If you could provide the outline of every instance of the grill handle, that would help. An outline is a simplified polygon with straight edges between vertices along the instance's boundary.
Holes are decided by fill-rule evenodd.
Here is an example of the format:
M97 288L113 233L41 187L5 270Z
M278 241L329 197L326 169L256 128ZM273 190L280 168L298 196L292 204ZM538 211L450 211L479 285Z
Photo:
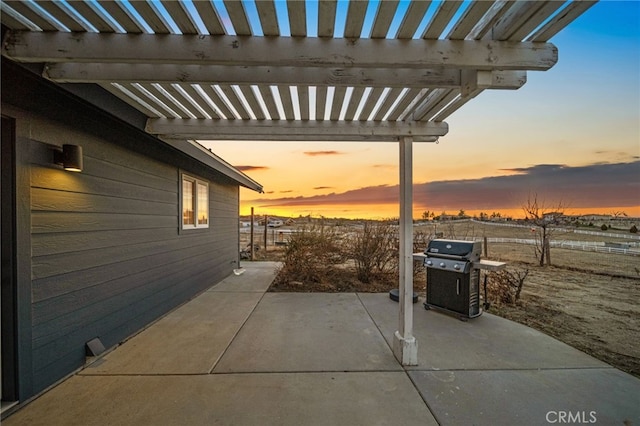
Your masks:
M457 291L457 295L460 295L460 281L459 277L456 281L457 290L455 291Z

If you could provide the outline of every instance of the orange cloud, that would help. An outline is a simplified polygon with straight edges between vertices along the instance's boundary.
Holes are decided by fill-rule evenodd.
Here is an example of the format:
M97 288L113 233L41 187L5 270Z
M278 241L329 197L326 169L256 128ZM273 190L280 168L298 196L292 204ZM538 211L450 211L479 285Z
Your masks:
M640 180L640 160L631 163L595 164L579 167L571 167L564 165L543 164L525 168L510 169L516 174L501 176L493 176L477 179L438 181L414 184L414 208L433 210L476 209L500 209L519 208L529 193L535 192L542 198L550 202L562 201L571 208L581 208L636 207L640 205ZM398 185L379 185L360 188L340 193L270 199L255 199L250 201L260 203L262 207L291 207L337 205L369 205L396 204L400 201Z
M270 167L262 166L240 165L241 166L233 166L237 169L243 172L250 171L259 171L268 170L269 168Z
M343 152L342 152L334 150L328 150L326 151L308 151L302 152L305 154L303 155L312 156L320 156L337 155L341 155L345 153Z

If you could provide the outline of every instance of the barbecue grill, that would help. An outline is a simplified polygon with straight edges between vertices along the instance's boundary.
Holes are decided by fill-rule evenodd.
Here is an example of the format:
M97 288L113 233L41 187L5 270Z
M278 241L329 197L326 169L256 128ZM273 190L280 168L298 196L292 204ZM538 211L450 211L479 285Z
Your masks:
M427 279L425 309L436 308L457 315L462 319L474 318L483 314L480 305L480 269L495 270L503 269L505 263L481 260L482 245L480 242L442 239L435 239L430 241L423 255Z

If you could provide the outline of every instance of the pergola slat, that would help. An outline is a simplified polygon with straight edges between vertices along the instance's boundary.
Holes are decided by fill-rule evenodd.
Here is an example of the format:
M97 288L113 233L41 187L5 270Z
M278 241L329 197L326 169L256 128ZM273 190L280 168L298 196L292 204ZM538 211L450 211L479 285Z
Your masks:
M389 110L389 109L398 98L400 95L403 89L399 88L394 88L389 91L385 100L376 114L373 119L375 121L381 121Z
M156 111L154 111L148 108L143 104L136 100L120 89L111 84L101 84L100 86L128 104L146 114L147 116L157 118L161 117L158 113L165 115L156 108L156 106L150 104L148 105ZM146 102L138 91L129 84L117 84L125 90L133 94L142 100Z
M0 15L0 21L3 25L8 26L12 28L23 30L28 30L31 28L30 27L17 18L15 18L7 13L2 13L2 15Z
M201 85L200 87L202 90L216 107L217 107L221 114L226 117L230 120L234 120L235 116L223 100L214 89L212 85L205 84L207 85Z
M186 108L190 112L198 118L206 118L206 117L201 110L205 110L199 101L198 103L198 97L194 98L192 95L187 92L183 86L178 86L180 90L176 89L173 84L165 84L161 86L168 92ZM186 98L184 92L188 96Z
M483 89L477 89L476 91L468 96L461 96L457 99L450 103L446 108L441 111L434 117L433 116L432 122L442 122L448 117L467 103L480 93Z
M519 29L513 32L509 39L509 40L516 41L524 40L530 33L547 19L551 15L562 6L562 2L556 1L549 1L544 4L536 13L529 17L529 19L522 24Z
M250 116L231 87L232 86L224 85L219 86L219 87L233 107L239 115L241 120L249 120Z
M354 120L355 114L356 112L365 90L364 86L354 87L352 92L350 102L347 108L344 120L350 121Z
M429 121L441 110L457 97L459 96L459 91L448 89L438 89L441 93L437 96L435 96L417 110L414 119L417 119L417 116L420 116L419 121Z
M180 112L175 110L167 99L153 87L149 84L132 83L126 88L131 92L143 99L151 106L168 117L172 118L181 117Z
M330 120L337 121L341 112L346 92L346 87L342 86L339 87L335 87L330 116Z
M409 90L405 93L403 97L396 105L393 110L388 113L387 120L390 121L396 121L405 110L412 100L416 98L416 97L420 93L421 89L414 88Z
M170 15L173 20L183 34L198 34L198 30L185 10L183 2L179 1L171 0L162 0L161 2Z
M169 95L174 96L168 88L171 86L156 84L141 84L142 87L151 93L180 117L184 119L188 118L192 118L191 115L198 116L192 112L193 107L190 108L178 98L174 97L173 99L166 94L165 92L169 93Z
M252 35L251 28L247 19L246 12L242 3L243 2L232 0L224 0L224 4L226 8L230 18L235 31L237 35L244 35L248 36Z
M427 26L422 36L423 39L438 39L455 14L462 4L462 2L458 0L444 0L439 6L434 16Z
M306 10L305 1L293 0L287 0L287 9L289 18L290 32L292 37L304 37L307 35L306 20Z
M77 11L81 15L99 31L103 33L110 33L114 32L114 28L97 13L84 1L75 1L71 2L68 2L68 5Z
M238 86L244 97L248 103L254 114L256 119L261 120L266 119L262 109L249 85L240 85Z
M98 3L108 12L110 16L122 26L127 33L134 34L138 34L143 32L141 28L136 24L122 8L120 3L110 0L98 0Z
M261 0L256 2L255 2L258 12L258 14L264 36L279 36L280 33L275 6L273 0Z
M404 16L395 38L402 39L412 39L424 17L431 3L431 0L425 0L423 1L419 1L411 2Z
M397 108L397 116L395 120L405 121L410 114L415 108L417 104L418 105L424 101L431 91L433 89L421 89L413 96L404 98L402 108ZM394 111L394 115L396 115L396 111Z
M195 1L193 3L199 15L208 31L212 35L225 35L225 30L221 23L217 13L212 3L208 1Z
M370 37L373 38L386 38L391 23L393 19L399 3L397 0L381 0L378 7L371 32Z
M281 118L288 120L294 120L294 114L293 105L289 88L289 86L280 85L276 86L278 90L282 104L283 109L286 116Z
M278 119L279 115L275 101L272 94L269 86L259 85L258 89L268 111L272 119Z
M2 2L7 5L20 14L39 27L44 31L54 31L58 29L46 19L40 15L36 13L30 8L24 2L15 0L8 0Z
M156 34L169 34L170 30L150 5L150 3L143 1L135 1L130 3L134 9L135 9L154 32Z
M368 0L362 0L360 1L350 1L348 5L347 17L345 26L344 35L345 38L360 38L361 35L368 4Z
M82 25L74 18L70 15L56 3L49 0L35 0L36 5L37 4L48 12L70 30L76 32L83 32L87 29Z
M493 26L516 2L515 0L510 0L502 2L494 2L485 15L479 20L468 35L467 38L476 40L480 40L486 37L490 38L491 37L489 33Z
M214 119L220 118L217 112L211 107L206 99L202 97L201 93L198 92L192 85L188 84L182 84L181 87L206 113ZM202 88L201 86L198 87Z
M491 7L493 3L483 0L474 0L468 7L460 19L451 30L446 37L453 40L462 40L469 34L476 24L487 12Z
M378 101L384 90L384 88L380 87L375 87L370 93L368 98L360 114L359 120L362 121L367 120L373 109Z
M325 86L317 86L316 89L316 114L315 119L319 121L325 120L324 119L326 105L327 87Z
M597 3L597 0L583 0L581 1L574 1L569 4L561 11L545 24L542 28L538 29L535 33L528 37L525 41L542 42L547 42L552 37Z
M319 0L318 5L318 37L333 37L334 35L336 14L337 0Z
M519 2L512 6L496 23L492 29L491 35L491 39L496 40L505 41L510 39L514 33L524 25L532 15L536 13L541 7L545 5L545 2L541 1L529 1L525 2Z
M304 120L310 120L309 105L309 90L308 86L304 85L300 85L298 88L298 96L299 104L301 119Z

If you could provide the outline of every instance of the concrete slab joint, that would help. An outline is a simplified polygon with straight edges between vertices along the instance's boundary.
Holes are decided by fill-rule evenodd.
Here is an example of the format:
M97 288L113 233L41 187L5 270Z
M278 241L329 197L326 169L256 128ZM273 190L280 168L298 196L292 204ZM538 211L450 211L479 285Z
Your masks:
M414 336L404 338L399 331L394 332L393 352L398 361L405 366L418 366L418 343Z

